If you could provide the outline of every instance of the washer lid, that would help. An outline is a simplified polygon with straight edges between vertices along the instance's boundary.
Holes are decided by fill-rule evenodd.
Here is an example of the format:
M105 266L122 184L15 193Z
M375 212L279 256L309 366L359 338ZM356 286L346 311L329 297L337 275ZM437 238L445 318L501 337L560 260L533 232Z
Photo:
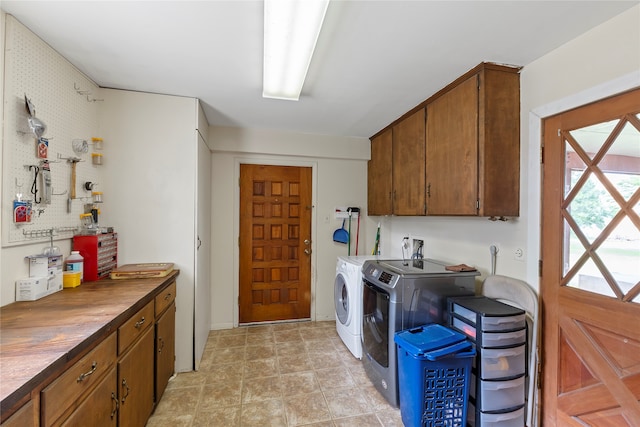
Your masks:
M470 272L455 272L444 269L448 265L443 262L431 259L408 259L406 260L383 260L379 261L379 265L384 268L398 273L403 276L412 275L428 276L433 275L451 275L449 274L475 276L480 274L476 271Z

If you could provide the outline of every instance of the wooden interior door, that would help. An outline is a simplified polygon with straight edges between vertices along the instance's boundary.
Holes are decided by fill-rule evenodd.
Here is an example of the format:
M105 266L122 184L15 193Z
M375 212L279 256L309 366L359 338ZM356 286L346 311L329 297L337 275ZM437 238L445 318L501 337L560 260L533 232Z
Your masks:
M312 189L311 168L302 167L256 165L243 164L240 168L240 226L239 323L246 323L310 318L311 294L311 235Z
M477 215L478 181L478 76L474 75L432 102L427 106L426 131L426 174L427 214L432 215Z
M543 426L640 426L640 270L640 90L635 90L548 118L544 122L542 246L543 349Z

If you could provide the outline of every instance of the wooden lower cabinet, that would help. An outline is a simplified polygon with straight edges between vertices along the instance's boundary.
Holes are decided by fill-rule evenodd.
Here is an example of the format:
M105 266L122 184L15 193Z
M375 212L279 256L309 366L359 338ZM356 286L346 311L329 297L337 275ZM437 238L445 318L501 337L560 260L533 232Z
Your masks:
M17 397L4 398L2 402L2 427L144 427L174 371L175 357L175 320L176 272L165 278L105 280L86 283L71 292L60 292L26 307L18 302L4 307L1 312L0 333L7 333L8 338L3 337L3 351L11 355L23 352L25 361L6 361L7 356L0 352L3 364L12 364L17 372L29 368L32 361L52 347L51 352L62 366L42 364L38 365L40 375L29 380L27 374L17 379L34 383L27 391ZM39 338L37 351L25 345L22 336ZM41 319L65 319L57 324L52 320L51 331L45 328ZM18 381L3 371L2 381ZM38 312L40 319L33 321L32 312ZM69 340L74 345L64 345Z
M115 365L97 386L74 412L70 417L66 419L62 425L64 427L83 427L87 426L98 427L117 427L118 417L117 374Z
M144 427L153 409L154 401L154 328L148 328L139 340L118 362L118 394L119 404L118 427Z
M155 326L156 332L156 338L155 365L156 369L155 376L155 402L159 401L167 385L170 378L174 374L175 358L175 321L176 307L174 302L167 309L158 319Z
M25 404L17 411L4 422L0 426L3 427L35 427L39 426L39 415L37 412L37 407L33 400L30 400Z
M115 365L116 357L116 334L112 333L87 354L70 367L54 381L41 391L41 404L42 422L44 426L60 425L79 405L87 394L91 392L111 367Z

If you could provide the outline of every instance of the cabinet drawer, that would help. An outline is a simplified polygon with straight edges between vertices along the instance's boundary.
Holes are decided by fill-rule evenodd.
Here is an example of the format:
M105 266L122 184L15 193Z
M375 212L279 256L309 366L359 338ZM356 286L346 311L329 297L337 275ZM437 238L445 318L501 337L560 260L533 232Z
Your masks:
M525 375L512 380L498 381L493 381L477 380L473 374L471 378L470 396L475 399L475 404L477 409L484 412L489 412L493 411L500 412L508 412L505 410L521 407L525 404Z
M512 347L526 342L526 329L524 329L508 332L478 332L475 327L470 325L456 317L451 318L451 324L455 330L457 330L463 333L473 340L474 340L477 345L484 348L497 348Z
M143 332L153 325L154 321L154 313L153 302L150 302L140 310L121 326L118 329L118 355L122 354Z
M176 293L176 283L174 280L170 285L165 288L155 299L155 315L156 317L162 313L175 299Z
M517 377L526 373L525 360L525 344L521 346L503 349L480 349L479 354L480 364L479 379L503 379Z
M52 425L70 406L75 405L80 396L92 388L116 361L116 334L112 334L81 359L68 369L57 379L43 390L41 395L42 419L45 426Z

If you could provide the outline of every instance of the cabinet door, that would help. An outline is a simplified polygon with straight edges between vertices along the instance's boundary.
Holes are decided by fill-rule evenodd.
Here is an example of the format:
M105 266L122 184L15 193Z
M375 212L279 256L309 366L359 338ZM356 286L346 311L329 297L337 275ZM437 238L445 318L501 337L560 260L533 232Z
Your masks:
M478 190L478 78L476 74L436 99L427 106L426 135L426 173L427 215L477 215Z
M154 390L154 328L148 328L140 339L121 359L118 363L118 395L120 407L118 423L118 427L144 427L147 420L153 408Z
M117 376L115 366L109 372L83 402L62 425L64 427L82 427L86 426L99 427L116 427L118 418Z
M393 128L393 147L392 151L393 173L393 214L398 215L425 215L425 109L420 109L397 124Z
M371 139L371 159L368 163L368 215L389 215L393 213L392 196L392 129L388 128L382 133Z
M19 409L4 422L1 425L1 427L36 427L39 425L38 420L38 415L36 410L36 406L33 400L30 400Z
M519 74L512 71L486 69L480 73L479 110L479 195L480 201L479 216L519 216L520 176L520 109Z
M172 303L156 323L155 362L156 369L155 378L155 403L159 401L168 383L169 379L174 374L175 356L175 316L176 308L175 303Z

